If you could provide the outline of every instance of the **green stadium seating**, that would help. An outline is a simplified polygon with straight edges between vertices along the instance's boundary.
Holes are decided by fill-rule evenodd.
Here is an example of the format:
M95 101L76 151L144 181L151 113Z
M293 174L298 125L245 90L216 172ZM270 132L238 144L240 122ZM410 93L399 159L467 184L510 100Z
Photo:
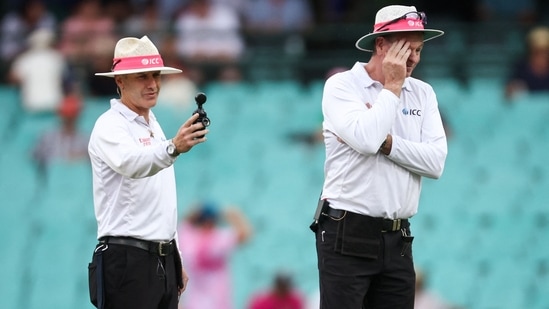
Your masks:
M545 159L549 149L548 136L549 96L523 96L510 103L503 99L501 81L482 78L472 79L468 88L451 79L441 78L432 82L445 117L453 132L449 140L449 152L444 174L440 180L424 179L419 213L412 219L415 261L428 275L430 288L454 304L473 309L547 308L549 284L549 248L544 240L549 230L549 166ZM288 137L289 133L314 131L321 126L322 80L307 85L270 81L238 84L208 84L203 91L209 96L205 108L212 121L208 142L181 156L175 165L181 216L196 202L208 200L239 206L253 223L255 233L251 241L232 257L236 308L242 308L251 294L260 286L268 286L272 274L279 268L290 269L296 276L296 284L308 294L317 290L316 256L313 235L308 228L322 184L324 151L322 145L309 146L293 142ZM46 179L38 178L27 152L36 134L52 122L29 119L23 122L7 150L0 155L0 190L6 198L0 209L0 232L12 235L0 260L7 267L0 270L0 275L14 284L2 288L1 308L91 308L87 296L86 270L95 241L95 228L89 164L53 164ZM80 127L90 131L97 117L108 108L108 100L87 100ZM168 136L189 116L194 106L190 107L187 115L176 115L159 106L155 111ZM63 299L51 298L52 294L63 295ZM32 294L27 298L23 297L30 287Z

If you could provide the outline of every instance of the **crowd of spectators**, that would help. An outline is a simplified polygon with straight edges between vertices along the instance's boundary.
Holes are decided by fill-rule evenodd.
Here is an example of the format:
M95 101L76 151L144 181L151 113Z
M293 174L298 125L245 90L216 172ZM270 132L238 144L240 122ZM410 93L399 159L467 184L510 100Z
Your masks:
M8 1L4 4L0 24L0 47L2 82L8 82L6 75L17 56L28 48L27 37L37 29L46 29L55 34L55 47L65 58L74 84L72 90L77 89L91 95L111 95L115 90L90 76L95 71L101 71L110 64L109 53L119 37L148 35L156 45L161 46L173 44L181 65L189 70L189 77L198 83L213 79L237 80L242 76L234 70L247 50L244 32L251 28L270 33L301 31L312 23L313 8L307 0L189 0L182 1L164 0L114 0L110 1L94 0L67 1L61 0L25 0L23 1Z
M365 20L371 20L377 9L391 1L327 0L118 0L7 0L0 8L0 83L8 82L7 74L15 58L28 48L27 38L35 29L48 29L55 33L55 47L65 56L73 85L71 89L76 89L90 95L106 96L115 94L115 89L93 78L93 72L102 71L110 65L110 51L118 38L125 36L140 37L146 33L157 46L173 44L179 62L188 72L187 77L197 84L217 79L231 81L243 78L242 61L258 41L248 37L261 38L283 34L286 40L276 41L283 46L282 51L300 53L307 49L316 49L315 45L308 46L304 37L319 26L338 24L359 24ZM526 0L512 3L504 0L468 0L455 3L441 3L429 1L403 1L398 4L412 4L434 17L449 18L459 21L511 20L532 26L547 16L547 7L540 0Z

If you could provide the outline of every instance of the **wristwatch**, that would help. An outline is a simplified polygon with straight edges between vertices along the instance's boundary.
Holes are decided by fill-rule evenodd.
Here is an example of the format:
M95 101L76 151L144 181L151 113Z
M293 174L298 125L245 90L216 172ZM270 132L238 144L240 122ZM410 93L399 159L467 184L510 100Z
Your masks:
M180 154L178 153L176 147L172 140L170 140L168 145L166 149L166 151L169 155L173 157L176 157Z

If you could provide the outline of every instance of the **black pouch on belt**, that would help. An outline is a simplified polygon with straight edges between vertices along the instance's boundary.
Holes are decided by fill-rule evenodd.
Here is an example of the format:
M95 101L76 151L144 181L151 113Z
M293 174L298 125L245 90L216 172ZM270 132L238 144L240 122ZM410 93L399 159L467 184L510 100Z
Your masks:
M173 252L175 262L174 260L175 265L177 284L179 289L183 289L184 285L183 274L182 269L183 269L181 257L178 249L176 246L174 254Z
M377 259L379 255L381 239L382 221L371 218L350 212L347 211L345 215L339 223L335 248L336 252L346 255L366 258Z
M108 245L103 243L99 243L96 247L93 254L92 259L88 266L88 274L89 294L91 303L98 309L104 309L104 291L103 268L103 259L102 255L104 251L108 248Z

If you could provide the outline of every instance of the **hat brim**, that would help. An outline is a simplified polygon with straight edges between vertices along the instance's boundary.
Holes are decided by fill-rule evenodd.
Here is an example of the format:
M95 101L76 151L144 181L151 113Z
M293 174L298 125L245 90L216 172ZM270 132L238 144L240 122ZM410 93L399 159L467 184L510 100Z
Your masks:
M377 32L368 34L358 39L355 45L357 49L370 52L373 52L374 46L374 42L376 38L382 36L394 33L407 32L424 32L424 42L435 38L443 35L445 33L441 30L429 29L425 29L421 30L415 29L411 29L409 30L396 30L398 31L393 30Z
M153 67L149 68L135 69L125 70L121 70L113 72L97 73L95 73L96 76L100 76L113 77L117 75L124 75L137 73L148 72L160 71L161 74L173 74L182 73L182 70L170 67Z

